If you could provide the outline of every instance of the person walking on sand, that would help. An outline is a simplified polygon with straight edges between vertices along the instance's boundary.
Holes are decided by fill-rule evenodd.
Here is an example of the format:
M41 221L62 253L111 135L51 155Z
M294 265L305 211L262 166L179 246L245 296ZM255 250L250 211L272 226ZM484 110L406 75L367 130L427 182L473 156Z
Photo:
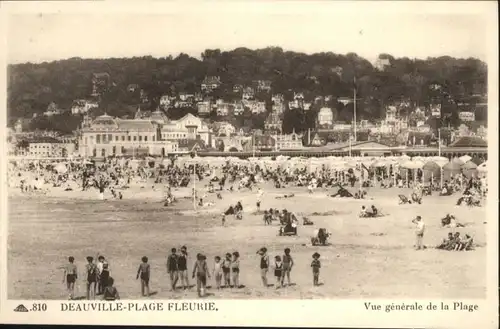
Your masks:
M264 287L267 288L268 286L267 275L269 267L269 257L267 254L267 248L263 247L258 251L258 253L261 257L260 258L260 263L261 279Z
M167 271L170 277L170 281L171 287L170 291L175 291L177 282L178 280L178 257L176 253L176 248L172 248L171 250L171 254L168 256L167 261Z
M140 264L137 272L136 279L141 279L141 295L144 297L149 297L150 293L149 285L150 275L150 264L148 264L148 257L144 256L141 259L142 262Z
M412 221L416 226L415 235L416 233L416 242L415 246L416 250L419 250L424 249L423 243L423 239L425 230L425 224L421 217L422 216L416 216L416 218Z
M69 262L63 267L64 271L63 278L63 283L66 283L66 286L68 294L68 299L71 300L74 298L74 290L75 284L77 277L77 268L75 264L74 263L75 258L71 255L68 259Z

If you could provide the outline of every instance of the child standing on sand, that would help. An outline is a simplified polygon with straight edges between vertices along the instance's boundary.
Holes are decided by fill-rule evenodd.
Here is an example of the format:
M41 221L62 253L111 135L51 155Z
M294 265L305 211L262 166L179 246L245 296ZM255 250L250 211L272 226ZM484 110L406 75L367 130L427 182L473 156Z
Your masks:
M235 251L234 253L233 251L233 259L231 263L232 279L234 288L239 288L239 277L240 269L239 252Z
M276 289L278 289L281 285L281 281L283 264L279 255L278 255L276 256L275 257L274 270L274 274L276 278Z
M149 296L149 292L150 268L150 264L148 264L148 257L145 256L141 258L142 262L139 266L137 274L136 279L141 279L141 294L144 298L145 297Z
M213 273L215 280L216 284L216 288L219 290L221 287L222 275L223 277L222 265L221 258L218 256L216 256L214 260L214 268Z
M313 284L314 286L318 286L319 284L319 274L321 266L321 264L319 260L320 256L320 254L316 252L316 253L313 254L313 260L311 264L311 265L313 272Z
M180 255L178 257L178 271L180 278L180 280L184 290L189 289L189 283L187 265L187 259L188 255L186 246L182 246Z
M92 255L87 257L87 262L88 262L86 266L87 277L86 288L87 296L87 300L94 299L95 299L97 288L98 272L96 264L94 264Z
M230 253L226 253L225 258L224 262L223 260L222 268L224 279L224 286L226 287L230 287L230 280L231 260L231 255Z
M198 296L202 298L205 294L206 285L207 281L207 275L209 279L211 277L210 276L207 265L205 256L199 253L198 255L197 253L197 261L196 261L193 269L193 273L192 277L197 279L197 288Z
M291 283L290 273L294 264L293 260L290 254L290 250L289 248L285 248L283 258L283 267L281 280L281 284L283 287L284 283L285 276L287 277L288 285L292 284Z
M69 300L72 300L74 297L74 288L77 277L77 268L75 264L74 263L74 258L75 257L71 256L68 259L69 263L64 266L63 283L67 282L66 283L66 285L68 293Z

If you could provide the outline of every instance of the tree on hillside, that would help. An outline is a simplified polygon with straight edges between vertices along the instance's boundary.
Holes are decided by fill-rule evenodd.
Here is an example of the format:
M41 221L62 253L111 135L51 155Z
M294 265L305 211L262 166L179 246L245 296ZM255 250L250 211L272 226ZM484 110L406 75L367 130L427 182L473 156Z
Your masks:
M249 86L256 80L271 80L273 94L281 93L290 99L294 92L303 92L307 99L318 95L340 97L352 97L354 85L361 100L357 113L360 118L377 119L382 115L384 106L408 98L413 106L422 106L430 103L461 99L475 95L485 95L487 91L487 67L485 63L475 58L458 59L447 56L417 60L406 58L395 58L388 54L381 54L379 58L388 58L391 64L383 70L375 70L367 60L353 53L342 55L326 52L311 55L284 50L278 47L269 47L262 49L237 48L231 51L222 51L218 49L208 49L203 52L200 60L181 53L175 57L154 58L150 56L127 58L93 59L74 58L47 63L33 64L27 63L8 66L8 93L7 110L9 122L14 118L32 118L34 113L41 115L52 101L67 110L76 99L91 99L93 73L109 73L110 83L106 90L100 97L100 111L121 117L130 114L130 108L136 108L140 101L138 94L126 92L128 84L138 84L147 94L150 101L140 106L145 110L153 110L158 106L160 95L184 92L194 93L200 90L200 85L206 75L220 76L223 86L213 94L223 99L234 100L232 88L234 84ZM305 129L309 126L310 118L304 121L298 113L288 113L285 118L287 130L295 125L289 119L295 115L300 120L295 130ZM339 116L348 119L351 114L339 108ZM263 93L258 95L267 105L270 95ZM487 111L482 111L480 117L485 120ZM451 109L455 117L458 109ZM439 89L433 89L432 85L439 85Z

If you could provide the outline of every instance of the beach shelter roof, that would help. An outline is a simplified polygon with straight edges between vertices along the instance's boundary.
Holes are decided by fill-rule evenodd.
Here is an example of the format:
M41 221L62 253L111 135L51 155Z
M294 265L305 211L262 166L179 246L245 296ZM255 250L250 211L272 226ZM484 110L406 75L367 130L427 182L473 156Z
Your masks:
M443 166L443 170L448 171L460 171L461 169L461 165L459 163L452 161Z
M435 162L433 161L428 161L423 167L422 169L428 171L439 171L441 168L441 166Z
M473 162L471 161L466 162L463 166L462 164L462 169L467 170L477 169L477 165Z
M477 157L473 157L470 161L474 162L475 164L479 166L481 164L485 161Z

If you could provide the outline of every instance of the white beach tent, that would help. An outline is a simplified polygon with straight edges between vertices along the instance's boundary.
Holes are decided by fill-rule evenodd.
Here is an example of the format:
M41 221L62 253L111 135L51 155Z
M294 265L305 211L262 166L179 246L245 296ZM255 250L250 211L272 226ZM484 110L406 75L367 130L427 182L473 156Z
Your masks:
M58 172L59 174L63 174L67 172L68 170L67 166L66 165L66 164L61 162L56 165L55 164L54 170Z
M464 164L471 160L472 160L472 156L471 158L469 155L465 155L459 158Z

